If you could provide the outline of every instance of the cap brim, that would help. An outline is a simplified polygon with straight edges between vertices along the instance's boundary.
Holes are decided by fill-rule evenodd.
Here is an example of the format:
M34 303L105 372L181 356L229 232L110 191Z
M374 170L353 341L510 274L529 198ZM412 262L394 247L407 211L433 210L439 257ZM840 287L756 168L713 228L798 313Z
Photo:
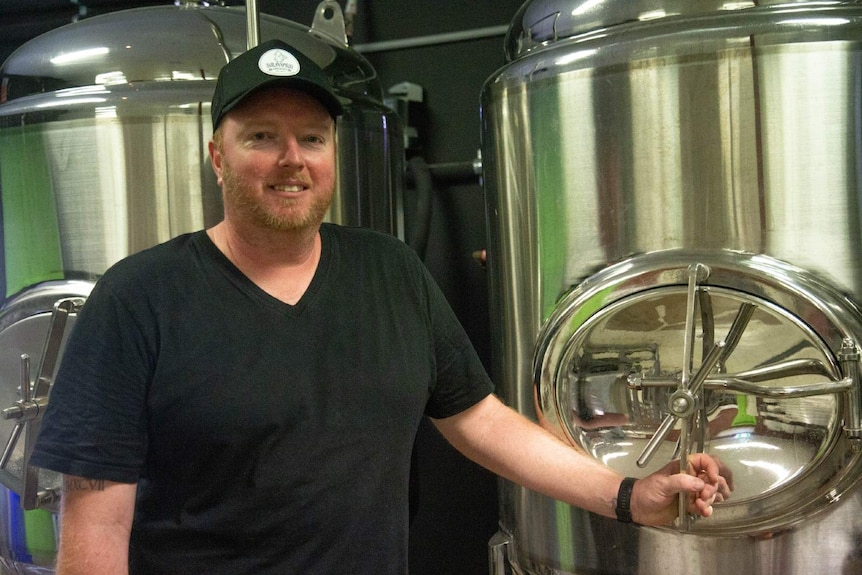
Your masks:
M302 78L294 77L275 77L257 85L236 97L231 101L222 106L221 113L214 124L213 129L217 128L227 113L236 107L249 96L264 89L279 86L298 90L309 94L321 103L333 119L343 114L344 108L341 101L331 92L318 84Z

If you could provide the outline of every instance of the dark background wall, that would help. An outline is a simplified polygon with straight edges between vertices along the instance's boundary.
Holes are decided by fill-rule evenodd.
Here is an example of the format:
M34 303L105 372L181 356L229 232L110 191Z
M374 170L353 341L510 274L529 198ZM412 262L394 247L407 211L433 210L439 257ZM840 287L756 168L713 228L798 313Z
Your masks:
M423 88L423 102L411 105L405 122L418 131L407 152L409 158L419 157L430 165L468 164L476 159L480 145L479 99L483 83L504 63L504 33L522 0L411 0L358 0L351 44L373 64L385 89L407 81ZM417 439L414 467L414 504L410 546L412 575L474 575L488 573L487 542L497 529L496 479L452 450L427 421ZM484 194L478 176L463 175L434 179L430 221L416 222L411 186L407 186L407 228L428 224L429 234L425 260L461 320L486 365L490 362L486 276L472 253L485 247ZM59 26L115 10L174 3L170 0L0 0L0 60L31 38ZM259 11L310 26L318 0L257 0ZM405 40L421 40L418 47L404 47ZM245 2L233 0L225 4L242 7Z

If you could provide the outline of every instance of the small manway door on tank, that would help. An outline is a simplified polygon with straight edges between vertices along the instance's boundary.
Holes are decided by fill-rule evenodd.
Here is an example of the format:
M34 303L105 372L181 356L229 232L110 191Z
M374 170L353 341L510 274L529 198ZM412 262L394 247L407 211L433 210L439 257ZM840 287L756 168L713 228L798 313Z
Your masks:
M793 523L835 502L860 475L859 439L858 343L862 335L859 310L846 297L810 274L767 257L725 253L656 252L618 263L587 279L563 297L541 331L534 364L539 418L545 426L624 475L641 477L678 458L701 450L715 456L732 476L735 489L730 500L717 505L714 517L697 521L681 512L677 526L680 530L738 534L771 531Z
M21 507L26 510L39 508L56 509L59 498L60 475L29 466L29 456L38 433L44 409L47 405L50 389L64 349L66 337L74 323L75 317L92 288L93 283L88 281L49 281L30 287L5 303L0 314L0 437L2 452L0 456L0 482L19 496Z

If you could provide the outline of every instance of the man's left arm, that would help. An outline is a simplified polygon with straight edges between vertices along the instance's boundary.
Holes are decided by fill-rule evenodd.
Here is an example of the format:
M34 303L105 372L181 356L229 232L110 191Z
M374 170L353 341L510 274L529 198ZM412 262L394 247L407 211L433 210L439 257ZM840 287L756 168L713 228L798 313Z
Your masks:
M472 460L501 476L530 489L601 515L614 518L618 493L623 477L615 471L562 441L541 427L505 405L493 394L455 416L433 420L438 429L454 447ZM671 523L677 514L676 495L681 492L695 496L689 510L705 516L712 514L712 502L729 496L729 488L719 473L717 464L710 457L699 454L691 457L694 474L676 473L673 465L636 482L632 495L631 508L634 521L641 524L660 525Z

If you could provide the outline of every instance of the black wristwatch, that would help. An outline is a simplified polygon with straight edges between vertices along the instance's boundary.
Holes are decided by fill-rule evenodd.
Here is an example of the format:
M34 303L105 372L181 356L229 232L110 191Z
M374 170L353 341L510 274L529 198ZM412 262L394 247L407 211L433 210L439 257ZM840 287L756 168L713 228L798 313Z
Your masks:
M628 523L632 523L631 507L631 500L634 484L637 478L627 477L621 483L618 491L616 507L615 510L617 519L621 522Z

